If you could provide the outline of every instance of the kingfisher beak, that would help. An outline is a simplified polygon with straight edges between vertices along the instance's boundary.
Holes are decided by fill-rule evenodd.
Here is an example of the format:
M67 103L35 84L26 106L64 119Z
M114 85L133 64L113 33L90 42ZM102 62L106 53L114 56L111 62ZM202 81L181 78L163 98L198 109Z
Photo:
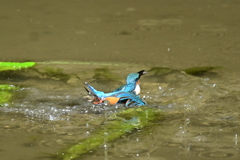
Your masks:
M147 74L148 73L144 70L142 70L138 72L140 76Z

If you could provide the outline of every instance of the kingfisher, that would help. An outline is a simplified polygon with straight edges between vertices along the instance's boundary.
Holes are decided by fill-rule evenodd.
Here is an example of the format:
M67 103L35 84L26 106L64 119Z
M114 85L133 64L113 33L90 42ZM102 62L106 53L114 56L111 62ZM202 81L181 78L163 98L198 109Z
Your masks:
M91 100L94 104L99 104L107 102L110 105L114 105L118 103L125 103L125 106L141 106L146 104L140 97L140 96L135 94L135 92L132 92L118 91L107 93L102 92L97 90L86 82L85 83L86 87L85 88L89 94L93 97Z
M109 105L114 105L118 103L125 103L126 106L138 106L145 105L145 102L141 99L139 95L140 93L140 85L139 87L140 81L140 77L148 72L142 70L136 73L132 73L128 75L126 80L126 84L120 87L109 93L105 93L97 90L86 82L85 83L86 87L85 88L87 92L91 95L91 99L90 100L95 104L100 104L107 101Z

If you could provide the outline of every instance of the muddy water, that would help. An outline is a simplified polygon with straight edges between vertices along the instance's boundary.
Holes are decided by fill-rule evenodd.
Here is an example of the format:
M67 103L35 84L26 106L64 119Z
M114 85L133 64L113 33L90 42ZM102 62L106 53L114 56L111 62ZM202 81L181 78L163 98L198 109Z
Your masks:
M239 111L240 81L239 76L240 46L239 11L240 3L234 0L224 1L212 1L204 0L200 2L190 1L140 1L105 1L97 2L92 0L83 3L79 1L64 2L54 1L14 1L2 0L0 4L0 36L1 61L60 61L91 62L89 63L63 63L51 64L41 63L37 66L37 70L29 70L15 74L10 73L8 79L1 78L0 83L20 85L22 89L15 92L13 102L1 108L0 117L0 155L2 159L15 160L41 159L49 160L66 146L73 143L77 140L86 138L95 130L108 115L124 108L123 106L95 106L87 102L82 98L85 94L82 83L87 80L102 90L109 91L122 84L126 74L144 69L149 70L153 67L166 67L176 69L164 72L152 71L142 79L142 94L149 106L161 109L166 115L165 120L161 122L154 128L133 133L109 144L107 150L101 147L79 159L159 159L163 160L174 159L239 159ZM189 75L177 70L195 66L221 66L222 68L202 75L198 77ZM57 76L46 72L49 67L59 74ZM105 76L98 76L106 72Z

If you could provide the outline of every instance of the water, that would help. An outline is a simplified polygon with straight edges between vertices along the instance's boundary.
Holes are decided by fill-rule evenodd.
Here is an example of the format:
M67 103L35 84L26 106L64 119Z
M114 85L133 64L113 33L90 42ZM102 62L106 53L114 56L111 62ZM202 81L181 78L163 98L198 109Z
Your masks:
M152 0L148 2L140 0L137 4L134 0L126 2L116 0L96 2L91 0L83 3L78 1L60 2L56 0L36 2L28 0L20 1L0 1L0 20L1 26L0 61L24 61L28 60L42 62L36 67L39 72L35 70L29 70L18 73L2 74L0 83L18 85L23 89L15 91L12 103L0 108L0 153L1 159L15 160L28 159L50 160L65 147L74 143L78 140L91 136L91 132L98 128L108 115L125 108L121 106L96 106L88 102L83 98L86 94L82 83L86 81L101 90L110 91L123 83L127 74L144 69L149 70L153 67L165 67L177 70L166 70L165 74L153 71L142 77L141 85L142 89L141 96L145 98L149 106L161 109L165 115L164 120L157 123L154 128L143 129L121 138L113 142L107 142L102 146L78 159L147 159L151 160L186 159L206 160L217 159L239 159L239 114L240 85L239 72L240 50L239 9L240 3L234 0L222 1L212 0L204 0L200 2L190 1L158 1ZM199 77L189 75L178 70L195 66L221 66L222 68L203 74ZM46 63L50 61L62 61L57 63Z
M116 159L123 157L126 159L130 159L139 157L151 159L158 157L166 152L176 152L184 158L203 157L213 157L221 158L232 157L234 158L238 156L238 114L237 100L239 96L236 92L228 90L219 84L214 83L204 76L200 77L189 75L182 71L173 70L169 69L163 73L148 68L148 66L143 66L128 64L113 66L105 64L81 64L83 63L68 64L61 62L55 63L39 63L34 70L30 69L22 72L18 72L18 77L9 72L11 79L2 80L2 83L9 83L22 86L22 88L14 93L13 102L1 108L1 134L2 140L1 153L4 158L11 159L15 159L15 156L8 157L11 150L19 150L18 156L23 157L26 153L29 158L25 157L25 159L52 159L52 156L60 152L62 148L72 144L91 135L92 131L96 130L109 115L120 110L125 109L122 105L113 106L101 105L103 106L94 105L84 99L86 93L83 87L83 82L87 81L98 88L104 90L112 90L118 83L124 83L124 79L127 74L139 68L149 70L148 74L142 77L142 90L141 94L145 99L149 107L153 107L161 109L165 114L164 120L159 122L154 128L140 130L113 142L108 142L97 150L84 156L86 159L97 157ZM98 76L100 70L104 76L101 80L90 78ZM119 74L118 78L113 81L109 77ZM214 75L225 71L220 69L213 72ZM56 74L47 74L51 67L51 71L57 71ZM31 149L34 155L28 154ZM225 107L231 103L231 107ZM119 67L126 69L118 70ZM61 75L58 69L61 68Z

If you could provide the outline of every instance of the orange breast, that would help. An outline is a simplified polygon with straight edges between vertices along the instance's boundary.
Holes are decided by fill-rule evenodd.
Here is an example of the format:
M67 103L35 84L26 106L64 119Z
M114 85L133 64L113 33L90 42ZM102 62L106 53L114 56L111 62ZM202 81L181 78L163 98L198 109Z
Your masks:
M108 97L104 99L108 101L110 105L114 105L118 102L120 98L114 97Z

